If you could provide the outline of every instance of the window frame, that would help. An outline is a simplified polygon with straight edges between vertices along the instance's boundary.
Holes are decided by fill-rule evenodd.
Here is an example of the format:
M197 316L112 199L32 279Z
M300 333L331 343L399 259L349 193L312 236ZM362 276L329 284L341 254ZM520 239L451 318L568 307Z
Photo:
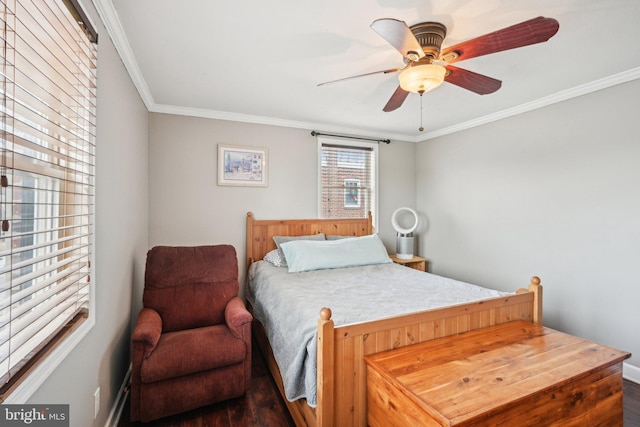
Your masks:
M88 287L89 298L88 305L88 313L86 318L74 323L68 323L53 339L28 366L24 374L13 387L4 396L3 404L23 404L44 384L55 370L83 340L94 327L96 323L96 285L95 280L89 280ZM94 30L95 26L82 9L81 5L75 0L59 0L59 7L68 9L74 21L80 23L81 28L89 38L91 42L97 44L97 34ZM92 187L94 187L92 209L93 222L88 223L89 234L91 238L91 248L87 257L89 262L88 271L89 276L95 278L95 255L96 241L95 237L96 219L95 209L97 197L95 193L95 173L97 156L94 152L94 161L93 166L94 170ZM79 15L82 22L77 19Z
M347 140L328 137L317 136L317 148L318 158L317 163L318 167L317 174L317 201L318 205L317 210L319 219L323 217L322 206L323 206L322 195L323 184L322 183L322 168L326 161L323 155L323 145L334 145L348 147L361 148L370 149L373 153L374 160L372 166L374 170L373 175L373 187L374 201L372 205L372 220L374 229L378 228L378 219L380 210L379 205L379 144L376 142L370 142L354 140Z

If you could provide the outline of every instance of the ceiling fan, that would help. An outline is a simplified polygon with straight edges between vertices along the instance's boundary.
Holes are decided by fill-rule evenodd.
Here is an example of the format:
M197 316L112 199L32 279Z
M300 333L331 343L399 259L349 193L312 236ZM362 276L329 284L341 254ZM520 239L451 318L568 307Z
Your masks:
M409 26L403 21L389 18L377 19L370 27L402 54L405 64L403 68L393 68L349 77L318 84L318 86L359 77L382 73L386 74L398 72L399 85L383 109L386 113L395 110L401 106L410 92L422 94L439 86L444 81L482 95L495 92L501 87L502 81L451 65L459 61L534 44L545 42L557 33L560 24L554 19L540 16L488 34L442 49L447 30L443 24L436 22L424 22Z

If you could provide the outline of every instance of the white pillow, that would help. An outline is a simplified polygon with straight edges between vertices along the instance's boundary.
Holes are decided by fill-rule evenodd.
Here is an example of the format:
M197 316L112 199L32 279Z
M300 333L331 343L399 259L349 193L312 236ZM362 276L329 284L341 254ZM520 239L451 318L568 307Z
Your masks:
M286 265L283 261L281 257L279 249L276 248L268 252L262 259L277 267L286 267Z
M376 234L366 236L326 241L315 241L301 240L287 242L280 245L286 259L289 272L296 272L323 269L339 268L392 262L382 242Z

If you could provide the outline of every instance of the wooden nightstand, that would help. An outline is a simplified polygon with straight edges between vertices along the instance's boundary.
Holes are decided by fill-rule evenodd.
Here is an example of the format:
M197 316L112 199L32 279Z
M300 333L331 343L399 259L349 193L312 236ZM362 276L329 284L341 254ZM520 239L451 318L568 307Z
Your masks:
M427 272L427 260L421 257L415 256L411 259L400 259L393 253L390 257L394 263L400 264L420 271Z

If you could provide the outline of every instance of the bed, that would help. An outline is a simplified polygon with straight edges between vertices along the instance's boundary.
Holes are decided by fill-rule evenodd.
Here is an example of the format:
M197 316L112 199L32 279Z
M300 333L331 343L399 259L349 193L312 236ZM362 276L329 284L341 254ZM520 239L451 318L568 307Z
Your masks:
M518 319L542 324L542 288L538 277L533 277L527 289L517 289L514 293L403 314L350 323L334 322L335 318L340 318L344 313L333 314L331 306L321 307L315 319L316 325L306 325L314 330L315 379L315 395L311 406L305 397L292 401L286 398L285 384L266 331L257 314L253 295L247 298L247 304L254 314L254 337L266 359L270 370L297 426L365 426L367 422L366 401L366 365L363 358L366 355L511 321ZM248 279L254 273L262 259L276 248L273 236L297 236L323 234L327 236L368 236L373 234L371 217L356 219L329 219L257 220L248 212L246 220L246 248ZM400 272L411 270L407 267L394 266ZM415 299L410 295L406 295L406 300ZM413 274L425 274L413 270ZM299 308L291 307L292 313Z

